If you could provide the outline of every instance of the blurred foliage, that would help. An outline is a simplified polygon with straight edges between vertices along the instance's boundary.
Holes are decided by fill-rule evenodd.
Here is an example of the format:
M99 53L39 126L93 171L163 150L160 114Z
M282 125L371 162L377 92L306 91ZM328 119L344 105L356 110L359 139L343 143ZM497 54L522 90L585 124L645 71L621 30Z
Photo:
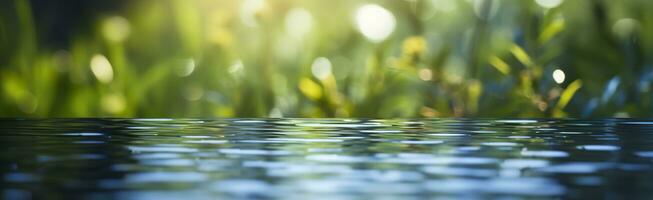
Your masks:
M650 117L653 112L651 84L653 77L653 14L653 1L643 0L395 0L376 1L342 0L323 1L255 0L232 1L198 0L179 1L169 0L119 1L54 1L0 0L0 116L81 117L382 117Z

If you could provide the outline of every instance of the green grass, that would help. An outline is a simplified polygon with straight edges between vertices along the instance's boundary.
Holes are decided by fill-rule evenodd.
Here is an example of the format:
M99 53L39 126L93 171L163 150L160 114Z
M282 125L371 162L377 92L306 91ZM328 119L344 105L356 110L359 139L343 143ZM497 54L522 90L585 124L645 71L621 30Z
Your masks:
M602 117L618 116L649 117L653 114L651 84L653 77L653 12L653 2L638 0L567 0L552 8L545 8L534 1L501 1L497 0L459 1L447 0L317 1L267 0L258 8L256 0L240 1L129 1L119 10L78 16L90 19L92 23L74 27L64 45L51 45L47 36L54 30L34 16L34 7L26 0L16 0L3 3L0 27L0 116L67 117L413 117ZM377 4L391 12L397 22L394 31L382 41L376 42L367 38L359 31L355 20L357 9L366 4ZM558 85L551 75L557 68L565 72L565 80ZM314 62L325 57L332 68L326 71L325 62ZM312 65L322 74L313 75ZM253 5L252 9L243 9L244 5Z

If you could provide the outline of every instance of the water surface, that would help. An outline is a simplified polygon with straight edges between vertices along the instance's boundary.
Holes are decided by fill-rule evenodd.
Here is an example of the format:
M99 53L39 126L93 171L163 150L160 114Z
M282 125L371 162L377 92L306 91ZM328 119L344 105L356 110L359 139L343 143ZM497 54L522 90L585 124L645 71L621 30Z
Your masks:
M144 199L212 199L219 198L242 199L310 199L415 199L436 197L451 198L496 198L509 197L519 199L595 198L649 198L653 193L653 120L606 119L602 120L496 119L402 119L386 120L364 119L231 119L211 120L189 119L46 119L38 120L0 119L0 168L3 199L53 198Z

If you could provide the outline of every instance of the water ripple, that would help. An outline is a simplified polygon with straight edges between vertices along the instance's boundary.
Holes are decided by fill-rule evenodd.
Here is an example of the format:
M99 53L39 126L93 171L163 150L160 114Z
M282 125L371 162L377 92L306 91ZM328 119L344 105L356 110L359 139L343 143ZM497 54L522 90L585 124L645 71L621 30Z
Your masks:
M425 197L463 199L598 199L608 197L618 199L648 199L653 193L653 120L635 119L576 120L572 119L200 119L30 119L22 120L0 119L0 149L4 152L0 157L0 181L3 197L48 197L70 199L90 198L219 199L420 199Z

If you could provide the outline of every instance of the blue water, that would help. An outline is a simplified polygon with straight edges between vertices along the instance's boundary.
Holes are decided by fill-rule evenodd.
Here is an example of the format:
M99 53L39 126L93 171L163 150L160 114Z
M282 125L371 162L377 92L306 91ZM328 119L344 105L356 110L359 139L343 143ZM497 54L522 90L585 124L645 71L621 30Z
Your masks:
M479 198L544 199L575 198L629 198L650 199L653 194L653 120L604 119L600 120L506 119L399 119L384 120L364 119L234 119L212 120L190 119L44 119L39 120L0 119L0 150L1 194L4 199L62 198L126 199L366 199Z

